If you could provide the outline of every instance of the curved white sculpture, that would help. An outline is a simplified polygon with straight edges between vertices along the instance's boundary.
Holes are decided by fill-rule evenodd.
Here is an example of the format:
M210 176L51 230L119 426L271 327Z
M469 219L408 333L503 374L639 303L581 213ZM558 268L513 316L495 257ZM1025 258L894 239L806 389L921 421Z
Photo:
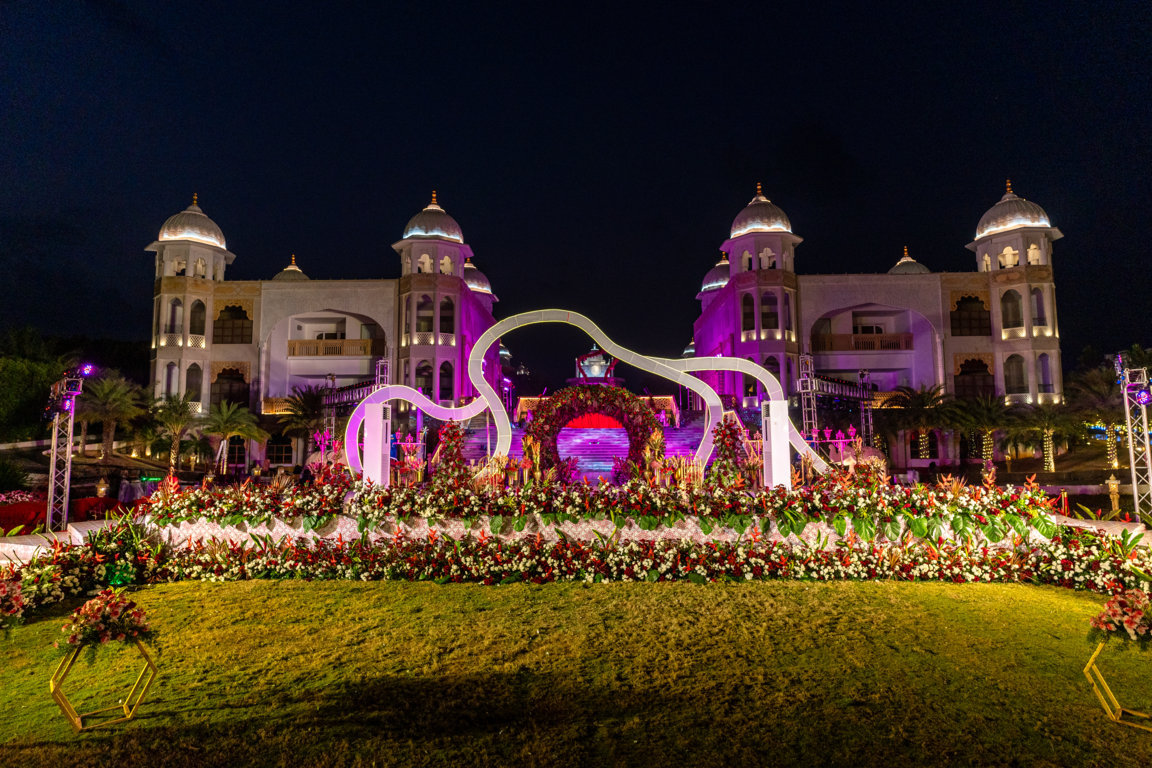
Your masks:
M478 338L468 358L468 377L481 396L462 407L441 407L413 388L403 385L392 385L376 390L358 405L350 417L345 435L347 464L356 472L362 468L359 444L359 433L368 405L396 399L407 401L433 417L442 420L464 420L489 410L498 430L494 453L507 455L511 445L511 422L495 390L483 377L482 366L485 352L505 334L523 326L544 323L560 323L577 327L586 333L606 352L618 360L686 387L702 398L707 412L703 438L695 453L695 460L703 465L713 451L712 427L722 419L723 408L719 395L703 381L691 375L690 371L735 371L749 375L761 382L768 394L770 417L764 436L765 481L768 486L791 486L788 443L809 457L817 471L827 471L827 465L810 447L787 417L787 405L780 382L768 371L752 362L739 358L708 357L679 360L649 357L632 351L616 343L589 319L580 313L555 309L522 313L497 322ZM388 478L370 478L377 483L386 483ZM378 425L368 424L365 429L380 429Z

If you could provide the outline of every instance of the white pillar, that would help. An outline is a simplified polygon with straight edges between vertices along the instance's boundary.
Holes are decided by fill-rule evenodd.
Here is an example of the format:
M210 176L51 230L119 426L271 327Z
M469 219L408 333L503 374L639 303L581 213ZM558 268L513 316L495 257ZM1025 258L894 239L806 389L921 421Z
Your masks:
M791 475L788 406L786 399L766 401L762 405L762 435L763 483L765 488L771 488L782 484L786 490L791 490Z
M366 411L363 429L364 433L363 464L364 476L378 486L387 487L389 483L390 467L389 441L390 437L390 423L386 416L390 409L383 403L371 403L366 406Z

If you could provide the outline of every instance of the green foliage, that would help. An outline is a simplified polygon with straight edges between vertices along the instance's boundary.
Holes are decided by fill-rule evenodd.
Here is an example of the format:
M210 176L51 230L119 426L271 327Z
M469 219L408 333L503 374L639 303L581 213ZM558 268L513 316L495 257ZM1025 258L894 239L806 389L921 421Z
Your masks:
M25 471L6 457L0 457L0 492L20 490L27 488L28 477Z
M442 492L459 490L468 486L471 479L463 453L464 433L460 423L456 421L448 421L440 428L439 435L438 461L432 479L432 490Z
M715 458L709 470L706 484L710 488L724 488L739 487L741 483L740 452L741 434L739 425L734 419L726 418L714 427L712 432L715 449Z
M181 441L189 426L194 423L196 418L190 393L179 397L170 396L160 401L154 413L155 420L160 426L163 432L170 440L170 468L175 468L179 457Z
M292 393L287 399L286 406L287 412L277 418L285 435L303 437L310 445L311 435L324 429L324 398L327 388L320 385L310 385L303 387L294 387Z
M140 387L124 378L115 370L105 371L99 378L90 380L85 383L83 392L77 400L77 414L82 415L90 422L101 422L102 428L103 461L107 462L111 461L116 428L119 423L129 421L145 412L144 397Z
M62 374L63 368L59 363L4 356L0 358L0 441L16 441L32 439L45 432L41 416L52 385Z

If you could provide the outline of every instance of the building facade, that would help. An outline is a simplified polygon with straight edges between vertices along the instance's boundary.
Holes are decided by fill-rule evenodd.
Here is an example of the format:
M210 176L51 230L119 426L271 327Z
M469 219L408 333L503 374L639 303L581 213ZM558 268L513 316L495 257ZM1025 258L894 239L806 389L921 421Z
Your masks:
M1014 404L1062 403L1062 381L1052 259L1053 243L1062 237L1041 207L1014 194L1009 184L1007 193L983 215L967 248L975 255L971 272L933 272L906 253L886 274L805 275L796 273L798 238L784 212L758 192L732 223L730 238L722 244L722 259L705 275L700 292L701 312L693 327L693 342L685 354L737 356L752 360L777 375L788 395L796 393L800 354L811 353L816 374L855 382L863 370L879 391L940 386L957 397L1000 396ZM764 395L755 381L732 373L713 373L707 380L719 393L744 406L755 405Z
M147 250L155 254L152 380L155 397L188 395L196 412L206 413L214 403L233 401L260 415L278 415L295 390L310 386L341 387L373 379L382 361L392 383L407 383L442 404L457 404L476 395L466 373L466 362L476 338L493 324L492 308L497 299L486 276L471 263L472 253L457 222L440 207L433 192L432 201L407 223L401 239L392 246L402 262L400 279L311 280L294 261L268 280L227 280L226 270L235 260L219 227L194 203L167 220ZM494 346L485 358L486 377L500 391L500 350ZM252 444L244 452L244 462L264 460L263 447ZM297 463L303 459L297 446L290 457L281 451L275 463Z

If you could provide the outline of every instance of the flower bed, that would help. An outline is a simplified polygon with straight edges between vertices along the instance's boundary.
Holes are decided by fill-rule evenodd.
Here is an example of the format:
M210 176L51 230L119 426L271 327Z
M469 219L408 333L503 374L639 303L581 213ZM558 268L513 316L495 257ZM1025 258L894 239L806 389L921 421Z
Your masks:
M521 581L539 583L562 581L749 581L773 579L938 581L956 582L1025 582L1110 593L1152 586L1145 574L1152 571L1152 552L1087 532L1063 530L1042 546L1020 546L1014 549L912 543L900 545L857 544L824 548L760 540L735 543L672 541L548 541L538 535L507 544L484 534L460 541L432 534L419 540L399 536L375 541L289 540L199 544L180 548L141 545L131 526L123 524L83 545L60 548L31 563L0 573L0 580L19 580L27 606L38 606L107 586L106 564L113 555L130 564L139 583L160 583L184 580L303 579L401 580L497 584Z
M1002 488L954 484L894 486L875 475L832 476L791 492L780 488L756 492L698 484L680 488L635 479L620 485L580 483L568 485L539 483L517 488L474 487L459 483L431 483L426 486L377 487L337 472L312 486L282 490L261 486L224 489L202 488L156 496L143 510L159 525L205 522L227 527L264 527L268 533L281 520L289 526L278 535L291 534L290 527L298 525L305 532L331 525L341 513L355 520L357 532L388 531L394 524L462 520L470 529L479 521L494 534L511 535L537 524L548 526L587 521L610 521L617 529L629 522L653 534L673 532L687 520L706 537L721 528L743 535L755 525L764 536L803 536L816 525L840 538L850 535L864 541L896 541L907 534L933 542L1010 544L1014 538L1050 538L1057 529L1049 514L1053 501L1035 485Z

